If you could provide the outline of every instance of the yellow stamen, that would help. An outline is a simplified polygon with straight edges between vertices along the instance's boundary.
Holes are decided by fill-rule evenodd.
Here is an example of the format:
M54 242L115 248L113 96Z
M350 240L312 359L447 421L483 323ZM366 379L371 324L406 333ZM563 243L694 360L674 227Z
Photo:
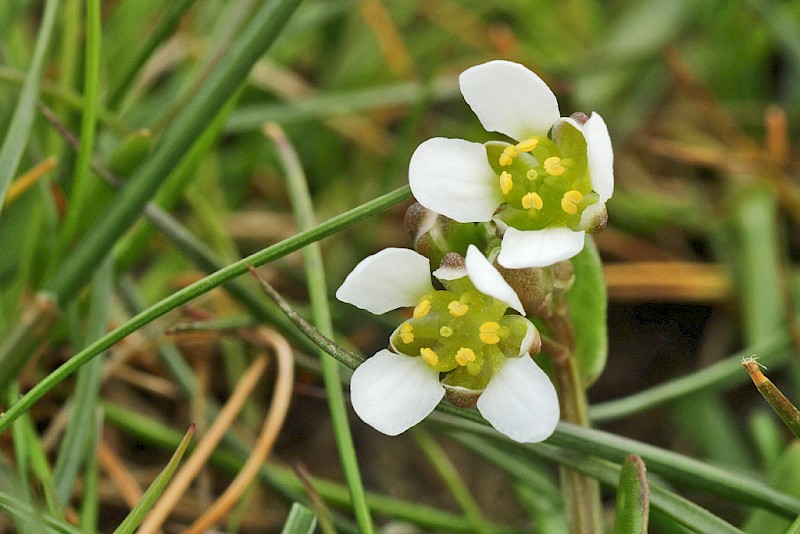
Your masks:
M427 315L430 311L431 307L431 303L429 299L424 299L415 307L413 313L413 317L418 319L423 317Z
M564 211L569 214L572 215L576 214L578 210L578 206L583 199L583 195L579 191L575 190L570 190L565 193L561 201L561 206Z
M520 152L529 152L533 150L538 146L539 140L535 138L530 138L520 142L516 145L516 149Z
M528 210L532 208L538 210L543 207L543 200L537 193L533 192L528 192L521 200L523 208L528 209Z
M561 158L556 156L547 158L544 162L544 167L546 172L550 175L555 176L559 176L563 174L566 170L562 163Z
M438 355L431 348L425 347L420 349L420 354L424 361L431 366L436 366L439 360Z
M408 344L413 342L415 337L413 333L413 327L410 323L406 322L401 325L399 331L400 337L403 343Z
M513 186L513 179L510 173L503 171L500 176L500 187L503 194L506 195L510 192Z
M526 174L526 176L529 180L534 181L538 178L538 171L534 169L529 169Z
M475 361L476 356L473 350L465 347L461 347L457 352L455 356L455 359L458 364L465 367L468 363Z
M513 162L513 158L518 155L518 151L516 147L511 145L504 148L503 152L499 158L499 164L502 166L510 166Z
M452 328L448 326L442 326L439 331L440 336L446 338L452 336L453 332Z
M453 301L448 304L448 309L450 314L455 317L461 317L465 315L469 310L469 306L458 301Z
M486 344L495 344L499 343L500 339L498 334L500 329L499 323L495 322L484 322L479 328L479 337L482 342Z

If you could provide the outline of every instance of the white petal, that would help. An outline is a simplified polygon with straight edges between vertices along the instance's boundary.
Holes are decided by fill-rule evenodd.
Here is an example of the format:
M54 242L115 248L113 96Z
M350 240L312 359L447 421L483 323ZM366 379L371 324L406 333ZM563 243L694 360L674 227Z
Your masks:
M545 440L552 434L559 420L560 412L556 391L549 378L527 354L519 358L510 358L493 377L477 402L478 409L483 416L495 429L519 443L533 443Z
M594 112L583 126L582 130L587 142L588 162L589 171L593 189L600 196L600 203L604 203L612 196L614 187L613 164L613 151L611 141L606 124L598 113Z
M460 222L481 222L490 220L495 210L503 201L498 178L490 166L484 145L459 139L433 138L424 142L414 151L409 166L409 183L413 194L419 203L430 210Z
M510 227L505 230L501 246L501 251L497 259L499 264L506 268L513 269L532 267L545 267L570 258L576 255L583 249L585 231L576 232L566 227L550 228L532 231L521 231Z
M480 292L492 297L505 303L525 316L525 310L517 294L502 276L474 245L469 245L466 256L466 270L470 280Z
M516 140L524 140L531 136L546 134L560 115L556 97L547 85L536 74L519 64L507 61L495 60L469 68L460 75L459 79L462 95L487 131L500 132Z
M438 381L438 372L428 367L420 357L413 357L395 354L385 348L367 360L357 368L352 376L350 385L352 405L356 413L362 420L382 433L392 436L398 435L418 423L434 410L445 394L445 389Z
M397 308L416 305L423 295L433 290L430 275L430 263L427 258L410 249L394 248L387 248L361 261L347 277L335 295L340 301L349 303L375 314L381 314Z

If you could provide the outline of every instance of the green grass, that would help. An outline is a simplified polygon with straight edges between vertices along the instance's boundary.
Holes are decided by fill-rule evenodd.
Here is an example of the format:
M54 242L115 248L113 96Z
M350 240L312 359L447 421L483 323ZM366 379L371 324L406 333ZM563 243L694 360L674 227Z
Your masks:
M800 121L800 3L764 0L741 2L385 0L195 2L42 0L38 2L0 2L0 393L0 532L131 532L177 465L169 461L187 427L197 422L195 447L256 351L247 324L267 324L293 343L297 373L293 402L275 447L244 502L219 528L242 532L311 531L314 520L343 532L371 532L397 520L445 532L567 532L564 510L572 506L557 467L600 481L609 533L623 464L629 452L640 455L650 476L650 532L798 532L800 489L792 479L797 451L739 363L754 353L774 383L797 405L800 394L796 260L800 204L796 145ZM588 413L593 430L564 423L545 444L528 446L509 443L470 412L444 406L421 427L393 439L377 434L354 416L347 403L349 369L381 348L402 317L398 311L377 318L334 299L335 290L358 261L383 248L412 246L403 226L409 158L418 144L432 136L490 141L458 92L457 75L468 67L497 57L517 61L537 72L556 92L562 113L599 111L609 125L615 148L617 192L608 204L609 228L594 238L608 278L608 355L601 323L579 338L594 345ZM214 501L244 462L270 404L272 375L261 384L169 520L174 532L186 528ZM253 264L299 314L340 346L330 357L289 320L248 274ZM689 270L666 280L652 261L719 265L723 296L705 291L709 282ZM3 201L14 180L52 155L56 167L7 203ZM260 131L268 121L278 124L286 138L276 144ZM584 315L601 308L597 272ZM164 328L189 320L200 329L167 336ZM636 280L610 277L621 263L636 267ZM145 495L136 504L122 498L125 480ZM619 524L640 524L639 508L622 507L632 520ZM312 477L304 481L291 467L302 464Z

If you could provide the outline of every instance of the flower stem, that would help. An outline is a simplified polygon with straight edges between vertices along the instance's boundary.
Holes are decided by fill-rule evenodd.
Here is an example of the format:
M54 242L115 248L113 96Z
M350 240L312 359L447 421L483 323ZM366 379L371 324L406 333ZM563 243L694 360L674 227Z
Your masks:
M542 338L543 350L550 356L554 366L554 374L561 404L562 419L574 424L589 427L588 404L576 364L574 329L568 313L566 301L562 301L557 307L556 312L544 320L549 329L553 339ZM560 474L566 511L571 533L576 534L599 533L603 531L602 514L599 485L598 481L567 468L561 466Z

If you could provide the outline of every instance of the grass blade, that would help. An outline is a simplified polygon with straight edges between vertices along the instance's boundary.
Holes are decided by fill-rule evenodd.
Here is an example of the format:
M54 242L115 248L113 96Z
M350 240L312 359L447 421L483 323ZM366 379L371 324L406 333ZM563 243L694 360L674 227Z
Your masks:
M180 462L189 445L192 436L195 430L195 424L193 423L184 436L170 460L162 471L156 478L142 497L138 504L115 530L113 534L132 534L163 491Z
M24 83L13 117L0 150L0 214L2 211L3 203L24 151L33 121L35 112L35 102L38 97L40 80L43 69L44 59L52 33L58 1L54 0L48 0L45 5L42 21L38 34L32 62Z

